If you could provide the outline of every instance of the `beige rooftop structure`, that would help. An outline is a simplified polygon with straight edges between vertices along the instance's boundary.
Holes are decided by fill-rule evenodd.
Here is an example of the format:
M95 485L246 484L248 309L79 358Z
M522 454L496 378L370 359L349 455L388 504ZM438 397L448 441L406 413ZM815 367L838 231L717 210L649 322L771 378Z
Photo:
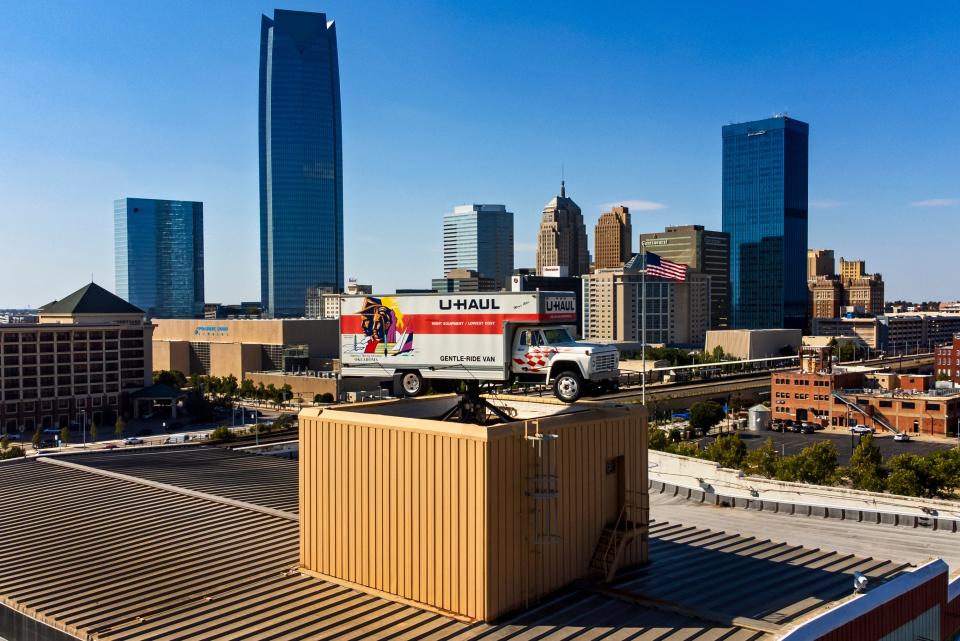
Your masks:
M354 409L304 409L300 415L300 458L301 570L323 579L469 620L494 620L593 573L611 576L617 568L646 562L648 521L645 411L639 406L569 406L539 403L510 404L517 421L486 426L436 421L457 400L449 396L361 406Z
M801 344L802 332L798 329L767 329L755 330L741 329L739 330L711 330L706 333L705 351L711 352L718 347L722 348L725 355L740 359L746 359L767 358L795 354Z

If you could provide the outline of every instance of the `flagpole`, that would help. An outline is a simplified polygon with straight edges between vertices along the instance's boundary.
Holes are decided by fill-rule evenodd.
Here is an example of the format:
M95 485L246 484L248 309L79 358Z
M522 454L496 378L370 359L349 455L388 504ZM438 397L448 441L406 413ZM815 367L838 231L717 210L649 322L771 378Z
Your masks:
M642 404L646 407L646 356L645 352L646 342L646 284L645 282L646 268L645 248L641 239L641 261L642 265L641 280L641 332L642 374Z

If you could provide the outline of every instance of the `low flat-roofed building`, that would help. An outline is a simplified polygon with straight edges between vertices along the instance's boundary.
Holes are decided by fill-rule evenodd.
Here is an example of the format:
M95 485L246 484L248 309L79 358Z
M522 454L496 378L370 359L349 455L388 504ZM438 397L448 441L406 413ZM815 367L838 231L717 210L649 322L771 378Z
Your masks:
M13 509L0 512L0 530L9 549L30 550L42 542L43 554L10 554L0 570L0 637L22 641L240 640L313 641L320 639L392 641L569 640L688 641L692 639L738 641L827 638L837 641L877 641L900 629L932 639L952 638L958 629L956 581L948 587L948 569L942 561L925 562L926 555L953 547L954 534L920 530L911 533L919 548L912 557L888 556L883 544L861 554L829 550L822 540L785 542L762 532L788 516L774 515L751 534L738 533L730 523L746 524L742 510L721 510L727 520L717 529L657 517L648 534L651 563L619 573L611 584L584 581L531 603L493 623L468 622L298 572L298 463L209 447L184 446L155 451L125 451L0 463L0 486L11 505L30 505L30 518ZM390 515L379 515L380 529L370 529L367 541L389 540ZM864 574L870 585L865 595L851 596L854 571ZM522 570L499 558L489 560L522 582ZM451 574L448 589L459 592L470 575ZM392 470L386 468L380 478L386 486ZM403 449L404 454L420 457L420 450ZM346 545L360 545L364 539L342 541ZM442 559L443 548L429 550Z
M887 326L880 323L876 317L849 318L836 318L812 318L812 334L820 336L854 338L860 346L872 349L884 349L886 342L886 334Z
M280 319L219 319L214 321L183 319L154 319L153 350L154 368L158 370L178 370L187 376L194 374L217 376L234 376L241 380L248 372L263 371L301 371L322 369L323 363L339 356L339 321L335 319L284 318Z
M726 356L741 359L769 358L795 354L801 343L802 333L799 329L736 329L734 330L711 330L706 333L705 351L711 353L719 346Z
M60 300L51 302L40 309L38 323L0 325L0 433L33 432L38 429L87 424L94 420L98 425L113 424L117 415L125 411L127 395L152 383L151 353L149 348L153 326L145 320L143 311L94 283L90 283Z

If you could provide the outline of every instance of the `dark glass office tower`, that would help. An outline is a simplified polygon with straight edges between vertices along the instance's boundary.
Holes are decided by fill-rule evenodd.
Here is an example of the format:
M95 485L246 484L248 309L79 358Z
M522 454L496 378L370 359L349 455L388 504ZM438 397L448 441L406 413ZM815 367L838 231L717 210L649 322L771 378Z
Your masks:
M123 198L114 201L115 233L115 274L117 295L145 311L149 318L198 318L203 316L204 294L203 207L202 202L130 198Z
M262 302L267 314L275 317L303 315L308 287L332 287L339 291L343 288L343 257L341 123L338 61L335 26L323 13L277 10L272 18L262 16L261 33L259 100L259 137L261 224L261 280Z
M808 226L808 124L782 115L771 119L723 126L722 230L730 234L730 327L735 328L805 328L808 311L808 292L806 282L806 261Z

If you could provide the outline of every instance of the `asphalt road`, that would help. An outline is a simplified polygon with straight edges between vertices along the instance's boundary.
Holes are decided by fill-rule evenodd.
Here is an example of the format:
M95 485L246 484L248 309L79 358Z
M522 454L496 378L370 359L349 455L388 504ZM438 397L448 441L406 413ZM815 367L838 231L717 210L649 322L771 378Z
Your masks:
M832 441L838 450L840 465L844 466L848 464L852 449L859 442L859 437L852 438L849 434L833 432L819 431L814 434L804 434L789 432L783 433L771 431L759 432L747 432L737 432L750 450L765 444L767 438L772 438L777 450L788 455L797 454L803 449L819 441L826 440ZM875 435L874 442L879 448L885 459L895 455L909 453L923 455L955 446L954 442L943 441L915 440L908 442L896 442L891 435ZM706 446L716 438L711 436L699 439L701 447Z

